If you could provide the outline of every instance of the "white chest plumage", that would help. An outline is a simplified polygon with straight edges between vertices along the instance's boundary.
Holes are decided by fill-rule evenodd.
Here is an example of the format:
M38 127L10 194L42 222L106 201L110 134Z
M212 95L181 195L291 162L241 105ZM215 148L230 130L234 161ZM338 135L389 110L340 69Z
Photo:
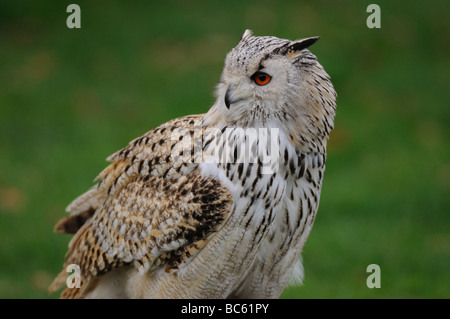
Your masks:
M241 266L246 266L251 271L245 273L239 285L232 294L240 297L273 296L280 294L286 283L292 275L301 279L300 253L309 234L318 208L321 184L325 162L325 156L319 153L305 154L293 147L282 131L277 131L277 147L271 149L277 154L269 154L272 160L265 163L272 167L268 173L262 173L264 165L261 160L251 161L252 157L247 156L247 161L237 158L231 163L201 163L199 167L205 176L214 176L227 185L233 197L233 205L230 218L234 228L239 229L242 235L233 249L242 251ZM238 138L231 130L228 151L234 154L238 153L235 148L247 144L246 150L270 153L265 145L260 144L261 139L257 138L253 140L257 147L248 144L249 137ZM228 244L224 243L226 250L230 248ZM262 139L265 144L268 139Z

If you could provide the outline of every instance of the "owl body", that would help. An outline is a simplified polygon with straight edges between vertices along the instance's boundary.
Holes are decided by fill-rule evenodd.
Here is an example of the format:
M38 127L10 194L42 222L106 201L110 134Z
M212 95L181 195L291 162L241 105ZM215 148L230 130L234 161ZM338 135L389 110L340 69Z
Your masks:
M255 37L247 30L238 45L227 56L224 71L217 90L217 101L207 113L175 119L134 140L126 147L108 158L112 163L99 176L100 182L92 189L75 200L67 209L72 213L57 224L56 230L76 234L70 243L65 265L78 264L82 273L82 288L65 288L62 297L73 298L278 298L292 276L301 282L303 275L300 254L312 227L318 207L326 156L326 141L333 127L336 95L328 75L306 47L315 42L315 38L293 41L269 37ZM65 282L66 274L63 270L50 288L56 288Z

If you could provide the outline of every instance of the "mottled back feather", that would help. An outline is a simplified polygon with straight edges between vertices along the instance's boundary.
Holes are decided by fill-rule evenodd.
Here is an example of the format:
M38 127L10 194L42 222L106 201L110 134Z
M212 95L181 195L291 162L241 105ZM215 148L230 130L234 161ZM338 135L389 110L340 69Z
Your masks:
M83 285L87 285L91 278L101 275L117 267L132 263L140 273L162 267L168 272L177 268L184 261L195 255L197 250L201 249L210 235L217 230L226 219L230 209L232 200L228 190L216 178L202 177L195 162L183 163L177 166L171 152L181 141L172 139L174 130L181 125L185 128L194 130L194 124L198 122L198 117L191 116L174 120L153 130L133 141L125 148L109 157L114 162L99 175L100 182L97 186L75 200L68 208L72 215L61 220L56 226L57 230L70 233L76 233L70 244L65 265L76 264L81 267ZM62 297L72 297L74 289L67 288ZM63 282L59 278L51 288L56 290ZM65 278L68 274L63 270L61 274ZM180 153L186 150L181 146ZM88 205L90 200L95 201Z

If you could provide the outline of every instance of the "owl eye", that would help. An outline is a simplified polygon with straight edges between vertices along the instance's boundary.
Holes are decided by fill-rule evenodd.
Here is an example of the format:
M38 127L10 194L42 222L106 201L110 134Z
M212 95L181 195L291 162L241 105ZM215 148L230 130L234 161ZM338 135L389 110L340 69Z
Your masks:
M257 71L252 77L252 79L257 85L262 86L267 85L271 80L271 76L263 72L259 71Z

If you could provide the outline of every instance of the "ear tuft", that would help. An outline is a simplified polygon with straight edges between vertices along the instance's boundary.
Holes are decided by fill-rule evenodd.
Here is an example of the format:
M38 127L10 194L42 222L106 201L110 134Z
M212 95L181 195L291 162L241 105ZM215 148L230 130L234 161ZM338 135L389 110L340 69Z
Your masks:
M251 30L247 29L246 29L242 35L240 39L240 41L241 41L248 37L252 35L254 33Z
M308 38L296 41L288 46L287 50L287 54L290 55L294 54L302 50L307 48L319 40L319 37L312 37Z

